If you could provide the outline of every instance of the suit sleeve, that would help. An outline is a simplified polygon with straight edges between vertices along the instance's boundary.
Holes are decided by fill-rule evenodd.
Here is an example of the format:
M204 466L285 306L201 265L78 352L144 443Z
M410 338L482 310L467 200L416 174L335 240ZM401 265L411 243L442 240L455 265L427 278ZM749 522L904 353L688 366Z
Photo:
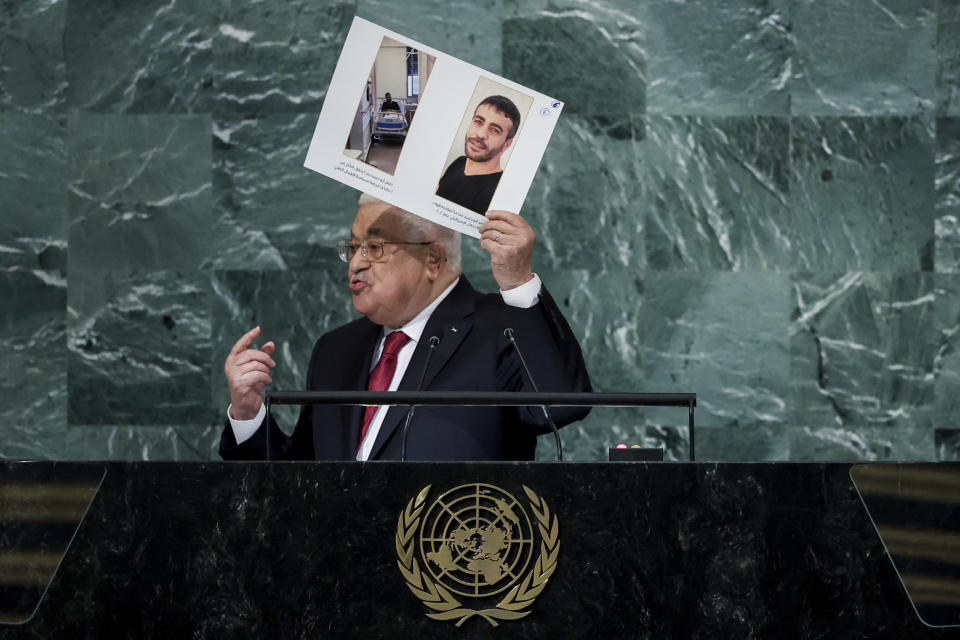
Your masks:
M507 322L514 329L516 340L541 392L591 392L592 388L580 346L569 325L544 285L537 304L527 309L506 306ZM504 336L498 368L498 379L503 390L518 391L534 391L533 386L528 378L512 345ZM590 407L550 407L551 415L559 427L585 417L590 412ZM549 427L539 407L522 407L517 409L519 419L541 433L548 431Z
M219 453L223 460L267 460L267 442L266 431L270 430L270 460L314 460L312 417L312 405L302 405L293 435L289 436L281 430L272 415L265 418L270 421L268 427L262 423L251 437L238 445L228 420L221 437ZM317 355L321 350L322 336L315 344L307 371L306 389L312 389L312 373Z

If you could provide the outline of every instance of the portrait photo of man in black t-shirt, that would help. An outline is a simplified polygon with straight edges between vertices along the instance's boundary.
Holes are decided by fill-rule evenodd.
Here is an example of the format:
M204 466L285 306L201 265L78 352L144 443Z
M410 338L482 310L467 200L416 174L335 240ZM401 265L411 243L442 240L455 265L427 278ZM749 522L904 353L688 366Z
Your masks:
M486 212L502 175L501 156L511 145L520 125L520 112L514 102L502 95L492 95L482 100L477 107L467 128L464 141L464 154L451 162L438 182L437 195L481 214Z

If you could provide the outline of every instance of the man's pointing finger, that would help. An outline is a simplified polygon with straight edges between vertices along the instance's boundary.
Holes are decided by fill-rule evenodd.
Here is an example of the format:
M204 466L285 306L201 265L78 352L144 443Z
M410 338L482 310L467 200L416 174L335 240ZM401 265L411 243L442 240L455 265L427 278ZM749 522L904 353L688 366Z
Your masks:
M231 355L236 355L249 348L252 343L261 332L261 328L258 326L252 329L242 336L235 344L231 350Z

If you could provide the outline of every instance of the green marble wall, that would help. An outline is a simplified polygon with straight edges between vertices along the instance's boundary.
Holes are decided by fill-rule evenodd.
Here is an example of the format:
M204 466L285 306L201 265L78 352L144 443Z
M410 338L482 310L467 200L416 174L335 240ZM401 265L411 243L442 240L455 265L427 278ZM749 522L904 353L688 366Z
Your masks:
M0 317L3 329L0 458L207 459L213 457L227 398L221 367L227 349L242 331L257 322L278 342L277 387L299 389L313 339L353 315L333 246L351 222L356 193L302 168L306 147L352 15L362 16L568 102L524 210L540 237L535 267L563 305L583 344L597 389L698 392L698 458L717 460L960 459L960 136L960 0L700 1L645 0L491 0L341 1L23 0L0 4ZM563 432L570 460L598 460L618 441L665 445L672 459L686 455L685 411L604 409ZM481 286L493 285L483 253L467 241L465 271Z

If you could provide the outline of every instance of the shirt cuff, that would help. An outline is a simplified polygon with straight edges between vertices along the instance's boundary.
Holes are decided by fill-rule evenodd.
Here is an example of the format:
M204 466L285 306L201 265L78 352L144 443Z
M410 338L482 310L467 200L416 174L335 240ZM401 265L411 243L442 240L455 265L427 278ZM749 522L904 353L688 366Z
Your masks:
M509 290L500 290L501 295L505 303L509 306L521 308L528 308L534 306L539 300L539 295L543 284L537 274L533 274L533 278L525 283Z
M236 441L238 445L252 437L264 419L266 414L265 406L262 403L257 415L253 419L245 420L236 420L230 414L231 403L227 410L227 416L231 426Z

